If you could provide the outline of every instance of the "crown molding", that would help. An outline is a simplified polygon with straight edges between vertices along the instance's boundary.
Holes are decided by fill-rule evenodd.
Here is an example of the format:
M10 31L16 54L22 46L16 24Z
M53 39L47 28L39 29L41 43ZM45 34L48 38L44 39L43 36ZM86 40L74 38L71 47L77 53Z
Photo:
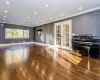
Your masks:
M12 23L10 22L11 23L7 22L0 21L0 23L5 24L17 25L22 26L32 27L32 26L26 25L22 24L24 25ZM33 27L34 27L35 26L33 26Z
M97 7L83 11L72 15L66 17L61 19L50 21L52 22L49 22L42 24L36 26L39 26L47 24L56 22L67 19L73 17L81 15L87 13L95 11L100 9L100 6Z
M100 6L97 7L83 11L72 15L66 17L61 19L54 20L50 22L48 22L34 26L25 25L23 24L24 25L12 23L10 22L11 23L0 21L0 23L4 23L16 25L25 26L31 27L35 27L43 25L50 23L53 23L58 21L67 19L68 18L73 17L87 13L95 11L100 9Z

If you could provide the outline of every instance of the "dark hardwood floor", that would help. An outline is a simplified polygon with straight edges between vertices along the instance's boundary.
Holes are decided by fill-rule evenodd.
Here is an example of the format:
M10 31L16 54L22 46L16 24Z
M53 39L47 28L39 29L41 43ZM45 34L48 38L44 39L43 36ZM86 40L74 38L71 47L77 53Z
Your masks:
M15 46L3 48L0 48L0 80L100 80L100 60L98 59L89 58L85 56L77 56L67 51L55 48L51 49L50 47L43 47L36 45L29 45L25 46L23 45L21 46Z

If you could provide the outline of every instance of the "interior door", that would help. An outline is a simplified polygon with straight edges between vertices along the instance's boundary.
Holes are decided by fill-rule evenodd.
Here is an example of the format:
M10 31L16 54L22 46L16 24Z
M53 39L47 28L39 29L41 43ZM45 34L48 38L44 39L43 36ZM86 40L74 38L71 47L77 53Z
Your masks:
M55 45L61 48L65 48L66 49L71 50L72 44L72 37L71 39L72 35L71 37L72 31L71 32L72 28L72 24L71 20L67 21L58 23L55 24Z
M63 46L62 47L67 49L71 50L72 45L71 47L72 43L72 39L71 36L72 38L71 33L72 35L71 28L71 20L69 21L63 22L62 25L63 31L62 29L63 36L62 34L63 38L63 41L62 42Z
M59 47L62 47L62 27L61 29L62 25L58 23L58 24L55 25L55 45Z

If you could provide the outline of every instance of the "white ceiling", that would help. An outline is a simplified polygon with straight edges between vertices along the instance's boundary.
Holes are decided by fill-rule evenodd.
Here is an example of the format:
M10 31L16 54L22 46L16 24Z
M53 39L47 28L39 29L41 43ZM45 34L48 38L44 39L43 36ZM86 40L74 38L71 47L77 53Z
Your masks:
M32 27L39 25L40 25L54 21L58 20L63 19L69 16L83 11L93 8L100 6L100 0L4 0L0 0L0 21L3 22L16 24L20 25L24 25ZM8 1L9 1L10 4L5 3ZM79 11L79 7L82 7L81 11L80 9ZM5 10L7 10L7 13L5 13ZM34 12L37 12L37 14L34 14ZM4 19L4 15L6 16ZM28 16L30 17L28 20ZM45 6L48 5L48 7ZM61 15L62 13L63 15L63 16Z

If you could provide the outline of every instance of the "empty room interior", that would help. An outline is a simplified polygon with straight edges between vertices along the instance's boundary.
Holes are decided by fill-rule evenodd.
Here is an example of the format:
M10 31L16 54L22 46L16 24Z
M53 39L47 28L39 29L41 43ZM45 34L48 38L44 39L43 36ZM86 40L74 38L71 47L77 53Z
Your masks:
M0 0L0 80L100 80L100 0Z

